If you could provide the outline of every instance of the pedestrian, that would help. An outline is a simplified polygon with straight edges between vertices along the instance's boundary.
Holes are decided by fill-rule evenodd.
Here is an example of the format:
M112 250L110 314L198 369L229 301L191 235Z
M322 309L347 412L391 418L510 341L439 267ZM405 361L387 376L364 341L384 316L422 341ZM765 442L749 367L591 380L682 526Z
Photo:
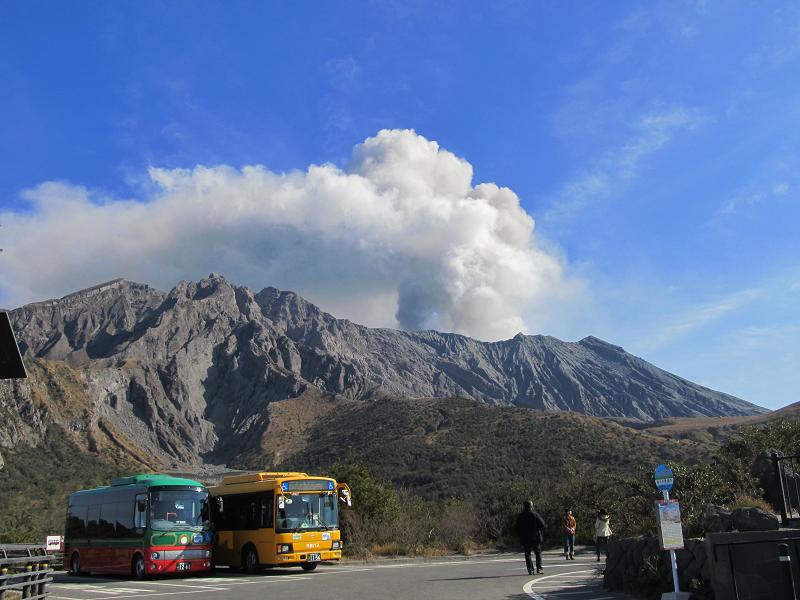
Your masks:
M564 551L566 560L574 560L574 547L576 528L576 520L571 510L567 509L565 512L563 524L564 542Z
M525 500L523 504L523 511L517 516L516 525L516 531L523 546L524 550L527 570L529 575L534 574L534 567L531 558L531 551L534 551L536 563L536 574L543 574L542 561L542 552L543 534L545 527L545 523L541 515L533 510L533 504L531 500Z
M600 508L597 513L595 524L595 537L597 557L597 562L600 562L601 558L600 557L601 547L603 547L606 558L608 557L608 539L612 534L610 526L610 515L606 509Z

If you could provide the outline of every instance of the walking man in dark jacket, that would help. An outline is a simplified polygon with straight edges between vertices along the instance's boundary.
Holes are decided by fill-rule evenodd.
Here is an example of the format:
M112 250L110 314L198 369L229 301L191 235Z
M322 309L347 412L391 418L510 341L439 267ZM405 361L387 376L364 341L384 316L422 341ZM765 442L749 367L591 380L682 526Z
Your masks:
M536 574L543 574L542 563L542 552L543 532L545 528L545 523L541 515L534 511L532 501L526 500L523 504L523 510L518 516L516 522L516 530L520 540L524 548L527 570L530 575L534 574L534 570L531 558L531 550L534 550L536 561Z

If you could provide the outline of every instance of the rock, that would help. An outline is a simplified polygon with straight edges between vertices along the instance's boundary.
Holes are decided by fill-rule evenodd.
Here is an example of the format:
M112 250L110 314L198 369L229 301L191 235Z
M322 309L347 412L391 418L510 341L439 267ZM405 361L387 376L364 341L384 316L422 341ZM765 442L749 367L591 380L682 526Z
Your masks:
M750 472L758 481L760 486L764 491L765 499L778 510L782 502L780 487L775 471L772 454L782 455L778 450L769 449L756 457L750 467ZM796 506L800 505L800 474L792 472L788 464L784 465L785 491L792 505Z
M701 525L705 532L726 532L731 530L732 526L731 517L731 513L721 506L710 504L705 507L701 520Z
M732 526L739 531L767 531L779 529L779 522L778 517L761 509L754 507L749 507L745 508L738 508L733 511L731 515Z
M694 562L694 557L691 551L687 548L676 551L676 558L679 571L680 572L684 571L688 566Z

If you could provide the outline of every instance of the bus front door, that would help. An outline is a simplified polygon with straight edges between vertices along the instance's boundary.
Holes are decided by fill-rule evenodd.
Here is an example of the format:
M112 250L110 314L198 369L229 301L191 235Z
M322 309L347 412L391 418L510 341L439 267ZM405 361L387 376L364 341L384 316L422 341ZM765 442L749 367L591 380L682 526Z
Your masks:
M234 533L231 531L221 531L216 534L216 542L214 554L215 563L225 565L235 565L239 564L239 557L235 556Z

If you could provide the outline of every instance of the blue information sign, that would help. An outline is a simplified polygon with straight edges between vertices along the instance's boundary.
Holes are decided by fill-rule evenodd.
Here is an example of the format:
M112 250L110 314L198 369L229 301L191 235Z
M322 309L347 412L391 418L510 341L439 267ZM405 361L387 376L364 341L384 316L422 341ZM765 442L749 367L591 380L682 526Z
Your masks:
M672 489L674 480L673 475L673 471L664 464L659 464L656 469L654 478L656 486L660 491L669 491Z

